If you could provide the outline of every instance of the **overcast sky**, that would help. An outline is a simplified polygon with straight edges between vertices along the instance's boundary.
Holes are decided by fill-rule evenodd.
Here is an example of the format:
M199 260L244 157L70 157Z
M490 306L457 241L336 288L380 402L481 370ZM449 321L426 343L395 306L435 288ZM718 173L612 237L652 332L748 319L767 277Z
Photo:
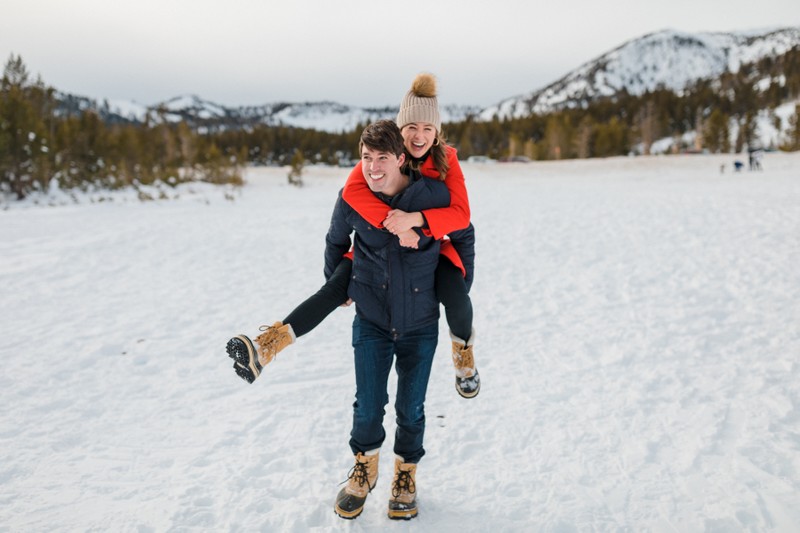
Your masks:
M505 98L544 87L576 67L636 37L665 28L686 31L728 31L800 26L799 0L666 0L659 2L632 0L534 2L530 0L410 0L403 2L357 0L1 0L0 5L0 57L5 64L11 53L21 55L30 72L60 90L97 99L125 99L149 105L189 93L224 105L254 105L284 101L294 102L327 100L358 106L397 105L417 72L428 71L438 76L440 102L489 106Z

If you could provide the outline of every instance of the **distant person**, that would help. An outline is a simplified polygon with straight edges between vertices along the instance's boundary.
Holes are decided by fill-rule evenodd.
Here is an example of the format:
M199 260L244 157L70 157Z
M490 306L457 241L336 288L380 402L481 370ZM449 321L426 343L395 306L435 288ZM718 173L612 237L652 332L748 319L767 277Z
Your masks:
M754 169L757 170L762 170L762 166L761 163L764 153L764 149L760 149L753 152L753 157Z
M749 149L749 170L761 170L762 168L761 163L764 153L763 149L758 148L756 149Z

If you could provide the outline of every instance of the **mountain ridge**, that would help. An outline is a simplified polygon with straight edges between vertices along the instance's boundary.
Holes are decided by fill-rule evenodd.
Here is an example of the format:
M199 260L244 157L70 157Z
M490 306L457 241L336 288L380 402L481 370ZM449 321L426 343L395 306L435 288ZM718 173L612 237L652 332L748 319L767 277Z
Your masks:
M533 114L543 114L567 107L584 107L598 98L612 97L622 91L637 95L663 87L679 92L698 80L715 79L727 72L736 72L742 65L770 56L778 56L800 45L800 26L729 32L685 32L669 29L652 32L625 42L619 46L581 65L545 87L504 99L489 107L462 105L444 105L440 107L443 122L459 122L471 117L483 121L524 117ZM334 133L351 131L361 124L384 118L396 118L398 106L374 107L357 107L330 101L308 102L277 102L258 105L226 106L205 100L194 94L181 95L150 106L128 101L107 100L100 104L88 98L60 93L64 113L94 108L105 120L113 122L183 121L202 132L210 132L261 125L305 128Z
M506 99L481 111L479 118L485 120L523 117L534 113L541 114L567 107L582 107L589 101L602 97L610 97L623 90L635 96L662 86L679 93L697 80L714 79L727 72L737 72L742 64L753 62L769 55L778 56L800 44L800 27L769 29L757 35L754 30L734 32L705 32L689 33L668 29L650 33L631 40L581 65L546 87Z

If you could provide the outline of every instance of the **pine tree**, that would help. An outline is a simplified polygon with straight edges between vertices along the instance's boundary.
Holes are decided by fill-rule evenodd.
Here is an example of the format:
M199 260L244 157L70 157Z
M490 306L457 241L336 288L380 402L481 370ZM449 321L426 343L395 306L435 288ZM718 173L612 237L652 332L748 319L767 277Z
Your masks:
M545 140L548 147L548 158L557 160L568 157L567 147L569 143L567 131L561 114L553 114L548 118L545 129Z
M624 155L628 150L626 131L625 125L616 117L612 117L606 124L597 124L595 128L596 130L594 146L594 155L597 157L606 157L618 155Z
M643 147L643 155L649 155L651 147L658 133L657 128L657 123L655 105L653 101L648 99L640 109L637 115L636 124L639 137Z
M527 139L524 144L524 156L532 160L538 159L538 152L536 143L531 139Z
M730 145L729 120L728 116L718 109L714 109L709 117L704 127L703 136L704 145L712 152L719 152L726 153L730 151Z
M590 115L585 115L578 126L578 132L576 138L576 149L577 157L581 159L592 157L592 141L594 134L594 125Z
M735 144L735 150L737 153L741 152L745 145L750 148L752 148L757 137L757 124L755 112L751 110L746 112L740 123L740 127Z
M800 150L800 103L795 108L795 113L789 117L789 150Z
M511 133L508 138L508 155L511 159L516 156L521 155L522 148L522 144L520 139L518 135Z
M12 54L4 69L3 76L0 82L0 190L15 194L18 199L22 199L32 191L45 189L49 181L50 160L48 138L49 130L41 111L50 107L46 101L51 94L40 81L30 84L29 75L21 57Z
M289 184L301 187L303 184L302 176L305 159L303 154L300 150L296 149L295 150L290 163L290 170L288 176L287 176Z

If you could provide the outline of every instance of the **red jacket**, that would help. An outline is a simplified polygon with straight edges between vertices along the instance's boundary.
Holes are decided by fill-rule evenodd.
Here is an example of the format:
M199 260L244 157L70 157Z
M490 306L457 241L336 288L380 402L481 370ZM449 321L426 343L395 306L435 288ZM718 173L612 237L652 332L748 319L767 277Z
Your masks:
M463 173L457 158L457 152L455 148L445 145L449 168L444 181L450 193L451 202L449 207L424 210L422 212L429 227L422 230L424 234L439 239L452 232L466 228L470 222L470 208ZM364 177L361 163L358 163L349 175L343 191L343 199L374 227L381 228L390 208L375 196L369 188ZM442 243L441 252L466 275L463 263L448 239ZM440 174L435 168L429 156L420 167L420 173L427 177L438 179Z

